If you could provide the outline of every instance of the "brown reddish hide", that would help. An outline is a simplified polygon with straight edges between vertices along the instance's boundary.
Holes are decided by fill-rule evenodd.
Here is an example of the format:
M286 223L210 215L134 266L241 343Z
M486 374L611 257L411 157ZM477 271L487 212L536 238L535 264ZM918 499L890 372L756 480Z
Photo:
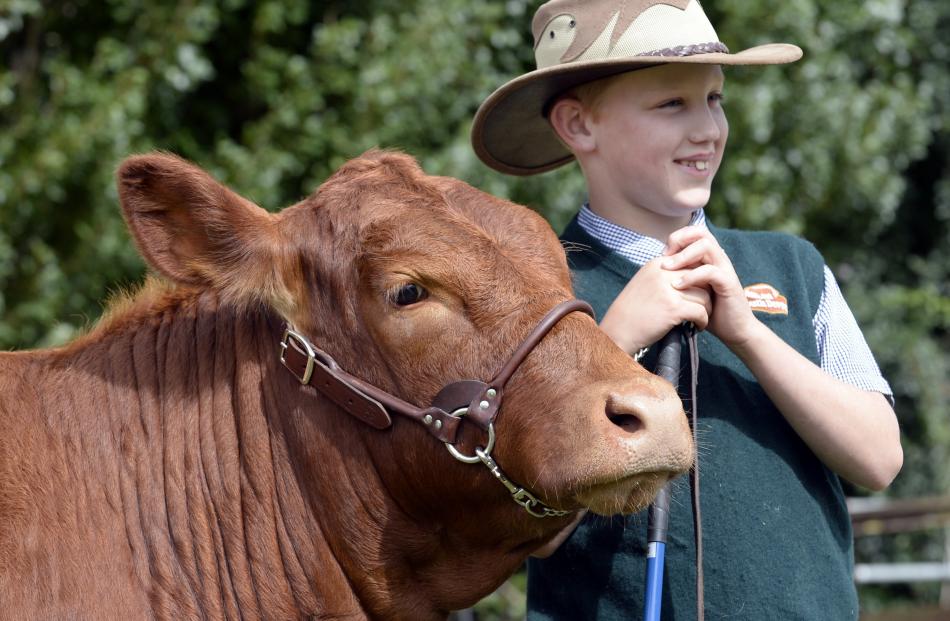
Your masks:
M389 429L373 430L297 380L278 360L278 341L288 322L333 356L345 370L415 405L426 406L443 384L460 379L489 379L550 307L573 296L564 253L545 220L527 209L486 195L456 180L426 176L407 155L375 151L349 162L311 196L275 216L251 204L188 163L164 153L132 157L117 172L122 211L140 251L160 277L116 303L90 333L60 349L0 354L0 606L3 617L21 619L166 619L231 618L438 619L487 595L574 517L536 519L522 510L484 466L460 463L419 423L396 415ZM553 329L512 377L498 419L494 456L506 473L553 507L610 514L641 509L667 479L689 467L692 448L680 404L671 388L632 362L583 313L572 313ZM459 448L469 454L485 437L465 423Z

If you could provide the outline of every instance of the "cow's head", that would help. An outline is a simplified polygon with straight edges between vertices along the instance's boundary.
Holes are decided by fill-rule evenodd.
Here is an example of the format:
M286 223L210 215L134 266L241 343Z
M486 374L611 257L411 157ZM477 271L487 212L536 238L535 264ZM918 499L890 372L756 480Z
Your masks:
M143 255L155 270L182 284L213 289L236 305L269 307L334 358L348 372L411 403L426 407L445 384L462 379L489 380L551 307L573 297L564 251L547 223L529 209L495 198L454 179L426 176L409 156L387 152L370 152L344 165L315 194L274 216L235 194L199 169L173 156L157 154L129 158L118 173L124 215ZM679 399L669 385L651 375L612 344L590 316L573 312L554 327L513 375L496 421L497 441L493 455L507 475L553 507L572 510L585 507L602 514L637 511L650 502L662 484L691 465L691 442ZM520 510L486 468L460 463L418 423L396 416L393 427L381 431L365 426L288 375L288 411L302 409L312 421L286 432L304 460L323 472L342 459L341 478L359 474L368 514L392 505L392 523L420 521L486 540L508 530L519 531L525 552L554 533L571 518L537 519ZM466 455L485 443L484 430L465 425L458 446ZM478 517L475 524L458 518L467 512Z

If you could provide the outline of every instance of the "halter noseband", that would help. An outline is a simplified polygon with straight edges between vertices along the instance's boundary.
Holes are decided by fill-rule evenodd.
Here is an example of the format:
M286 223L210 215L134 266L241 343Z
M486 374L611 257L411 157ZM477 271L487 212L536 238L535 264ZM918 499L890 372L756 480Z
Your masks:
M548 507L525 489L509 480L490 455L495 441L494 421L500 409L506 384L525 359L556 324L571 312L580 311L594 317L594 312L588 303L575 299L563 302L551 309L515 351L494 378L487 383L477 380L463 380L451 383L442 388L427 408L420 408L359 379L342 369L331 356L313 345L302 335L290 328L286 329L280 344L280 360L302 384L312 386L343 409L376 429L387 429L392 423L389 412L394 412L419 422L434 436L444 442L453 457L466 463L483 463L508 490L514 501L535 517L554 517L566 515L571 512ZM486 446L476 448L473 455L465 455L454 446L463 417L473 422L488 434Z

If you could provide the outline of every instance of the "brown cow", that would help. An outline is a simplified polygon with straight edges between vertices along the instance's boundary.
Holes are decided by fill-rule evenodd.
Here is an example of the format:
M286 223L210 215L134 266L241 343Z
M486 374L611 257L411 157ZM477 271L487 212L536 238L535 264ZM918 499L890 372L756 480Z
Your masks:
M274 216L232 192L189 163L163 153L129 158L117 172L122 208L132 234L151 267L163 276L116 303L91 332L60 349L0 355L0 616L14 619L162 619L235 618L434 619L474 603L516 570L531 551L551 539L574 516L535 517L526 512L487 468L455 460L432 427L400 415L374 428L307 385L281 363L279 344L287 322L337 361L343 370L420 408L427 408L442 386L457 379L489 379L552 307L573 297L564 252L546 222L528 209L486 195L456 180L426 176L407 155L372 151L347 164L310 197ZM632 362L581 312L569 312L536 347L510 378L492 456L515 486L523 485L548 506L573 512L584 507L605 514L641 509L668 478L690 466L692 445L679 402L671 388ZM485 426L460 422L455 447L464 456L486 447Z

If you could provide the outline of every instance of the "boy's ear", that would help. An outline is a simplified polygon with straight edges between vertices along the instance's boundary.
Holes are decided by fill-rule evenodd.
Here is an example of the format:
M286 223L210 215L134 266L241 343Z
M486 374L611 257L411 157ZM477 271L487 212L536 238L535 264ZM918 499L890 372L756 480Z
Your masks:
M590 152L596 146L593 134L589 125L590 113L579 99L568 95L557 100L550 109L548 117L550 123L558 136L572 152L576 154Z
M154 153L127 158L117 170L118 191L124 217L142 255L153 269L180 283L210 287L219 290L234 301L247 302L254 299L279 303L285 290L280 267L281 257L276 217L230 190L195 165L170 154Z

